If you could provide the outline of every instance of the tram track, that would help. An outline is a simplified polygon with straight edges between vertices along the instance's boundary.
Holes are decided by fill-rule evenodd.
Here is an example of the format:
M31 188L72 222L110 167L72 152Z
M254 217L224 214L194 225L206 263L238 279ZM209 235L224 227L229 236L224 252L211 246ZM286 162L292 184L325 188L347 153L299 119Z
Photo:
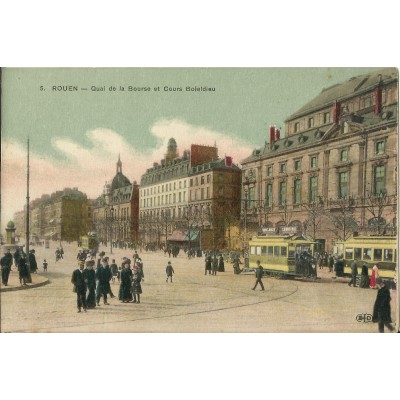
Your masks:
M299 286L294 282L285 282L294 288L289 292L276 297L254 301L245 304L220 306L215 308L171 313L166 315L140 316L133 318L125 318L106 322L112 326L129 323L134 323L142 321L154 321L188 316L209 314L224 311L244 308L281 300L290 297L299 290ZM93 322L66 324L65 322L61 325L50 328L46 327L36 327L33 332L57 332L61 329L61 332L66 332L62 329L71 329L86 326L104 326L104 321L99 322ZM254 293L249 293L242 290L238 290L234 288L229 288L218 285L208 285L190 280L187 284L196 285L223 290L239 294L249 298L260 298ZM96 314L99 310L100 313L110 315L110 311L117 309L116 306L111 305L111 307L102 307L95 310ZM275 289L276 284L273 282L269 282L269 287L265 291L265 295ZM132 308L126 308L123 310L118 306L118 313L125 312L131 314L133 310ZM184 307L192 307L200 304L204 305L210 302L204 302L202 303L195 303L188 305L184 305ZM31 332L33 330L20 329L22 330L12 330L16 333ZM233 301L243 297L243 296L230 299L226 299L226 301ZM146 312L146 310L142 308L140 312ZM143 303L148 305L150 303ZM177 305L173 305L175 308Z

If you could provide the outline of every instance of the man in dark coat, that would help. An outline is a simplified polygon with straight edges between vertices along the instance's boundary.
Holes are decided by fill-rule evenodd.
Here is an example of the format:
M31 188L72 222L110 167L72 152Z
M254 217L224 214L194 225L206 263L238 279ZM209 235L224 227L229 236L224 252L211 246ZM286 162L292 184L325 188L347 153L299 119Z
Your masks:
M86 313L87 306L86 299L87 283L85 282L84 271L84 262L80 261L79 264L79 268L73 271L71 281L74 286L74 291L77 295L77 304L78 312L80 314L82 306Z
M35 255L35 251L33 248L29 253L29 258L30 272L32 273L36 273L38 268L37 265L37 263Z
M380 333L384 333L384 325L392 332L395 328L391 324L392 321L391 316L391 309L390 304L391 298L389 289L385 285L381 278L377 278L376 282L379 287L376 300L374 306L372 320L373 322L378 323L379 331Z
M218 260L215 254L214 255L214 256L212 260L212 275L217 275L218 265Z
M356 280L358 273L357 266L357 262L354 260L351 265L351 279L349 283L348 284L349 286L353 285L353 287L356 287Z
M9 276L13 262L13 257L11 254L9 249L8 248L5 254L1 259L0 261L1 269L2 280L2 284L6 286L8 285L8 282Z
M19 257L18 267L20 284L24 286L27 286L27 283L26 283L29 278L28 265L27 267L26 259L26 255L25 253L21 253Z
M205 275L207 275L207 270L210 276L211 273L212 263L211 255L209 255L206 257L205 264Z
M257 268L255 272L256 278L255 286L251 289L254 291L258 284L259 283L261 287L262 292L263 291L265 290L264 287L262 280L263 274L263 268L260 264L260 262L261 261L257 260Z
M105 283L107 279L106 273L103 265L99 262L98 263L95 274L97 282L96 295L96 302L98 307L100 304L100 298L103 297L103 301L105 305L110 305L107 301L107 297L108 289L107 285Z
M95 262L95 260L90 260L86 261L86 268L83 273L85 281L87 286L88 292L86 300L87 308L95 308L96 306L96 292L95 294L96 286L96 280L94 268Z
M104 256L103 261L103 269L104 267L103 280L104 290L105 290L107 294L109 294L111 298L115 297L112 291L111 287L110 282L112 278L112 274L111 269L109 263L108 264L109 258Z
M166 276L167 274L166 282L168 282L169 277L172 284L172 277L174 273L174 270L172 266L170 261L169 260L166 268Z

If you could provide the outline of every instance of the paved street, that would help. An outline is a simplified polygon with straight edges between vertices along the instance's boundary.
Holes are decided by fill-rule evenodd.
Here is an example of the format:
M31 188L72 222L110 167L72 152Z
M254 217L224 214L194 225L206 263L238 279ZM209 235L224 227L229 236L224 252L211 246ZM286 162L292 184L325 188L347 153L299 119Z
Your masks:
M251 290L255 280L253 275L234 275L232 265L226 262L226 272L216 276L204 275L204 258L188 260L182 252L176 259L170 258L175 271L172 283L166 283L165 269L168 259L162 252L140 253L144 263L145 279L142 286L141 304L122 303L116 298L109 300L110 306L103 305L86 313L76 313L76 295L72 292L71 275L76 266L77 245L63 245L65 252L64 259L55 263L54 251L56 246L53 242L50 250L35 246L40 275L48 277L51 283L41 287L1 293L1 332L8 332L377 332L377 324L356 322L357 314L371 314L377 291L349 287L346 279L331 279L334 275L324 270L317 281L283 280L264 278L265 291ZM111 257L120 260L123 255L132 258L132 252L117 249ZM392 292L392 316L395 321L396 292ZM49 262L48 273L44 274L41 266L44 258ZM111 283L114 294L118 294L119 283ZM110 249L102 248L108 255Z

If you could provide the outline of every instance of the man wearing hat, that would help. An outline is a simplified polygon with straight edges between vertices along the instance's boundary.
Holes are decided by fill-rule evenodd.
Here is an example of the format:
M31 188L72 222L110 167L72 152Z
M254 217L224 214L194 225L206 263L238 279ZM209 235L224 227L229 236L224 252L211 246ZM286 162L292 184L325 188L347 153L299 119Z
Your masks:
M257 260L257 269L255 270L256 280L255 286L251 289L254 291L258 284L260 284L262 292L263 290L264 292L264 286L262 281L263 273L263 268L261 265L259 260Z
M87 299L86 297L87 308L95 308L96 306L96 292L95 294L96 286L96 280L94 268L95 262L95 260L88 260L85 262L86 266L86 267L83 273L86 284L87 284L88 292Z
M105 266L108 265L108 261L104 258L103 258L101 263L99 263L96 269L95 275L96 275L97 284L96 293L96 300L97 306L99 306L100 298L103 297L103 301L105 305L110 305L107 301L108 288L109 284L107 271L105 270Z
M71 282L73 283L74 287L73 291L77 294L77 303L78 313L80 313L82 306L85 312L87 308L86 297L87 285L85 281L84 272L84 262L79 260L79 268L74 271L72 275Z
M7 249L6 253L5 254L1 259L0 261L1 269L2 280L2 284L6 286L8 285L9 273L10 275L11 268L13 261L13 257L11 253L10 254L10 249Z
M382 279L378 277L376 280L376 283L379 288L374 306L372 320L373 322L378 323L379 331L380 333L384 333L384 325L392 332L396 329L391 325L392 320L391 317L391 309L390 304L391 298L389 289L386 286Z
M36 273L37 271L37 263L35 255L35 250L33 249L32 248L29 252L29 258L30 272L32 273Z

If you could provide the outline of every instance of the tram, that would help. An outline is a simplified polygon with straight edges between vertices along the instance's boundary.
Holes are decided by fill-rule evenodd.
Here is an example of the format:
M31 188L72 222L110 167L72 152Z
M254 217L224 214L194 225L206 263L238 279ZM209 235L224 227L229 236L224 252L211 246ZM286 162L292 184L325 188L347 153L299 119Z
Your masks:
M257 260L259 260L264 270L264 274L281 278L293 278L297 276L302 277L312 276L316 277L316 268L314 256L314 252L318 249L319 243L312 240L303 235L287 235L277 236L255 236L249 242L249 270L254 271L257 266Z
M82 249L87 250L96 250L96 252L98 251L99 243L97 236L98 235L94 232L90 232L86 235L82 236L81 241L81 245Z
M373 274L371 270L374 265L378 263L379 273L379 277L394 280L396 273L396 264L397 238L394 236L354 236L346 241L336 243L343 249L343 256L345 264L344 269L344 274L350 276L351 274L351 265L354 260L359 261L358 265L360 268L362 264L367 264L369 275Z

